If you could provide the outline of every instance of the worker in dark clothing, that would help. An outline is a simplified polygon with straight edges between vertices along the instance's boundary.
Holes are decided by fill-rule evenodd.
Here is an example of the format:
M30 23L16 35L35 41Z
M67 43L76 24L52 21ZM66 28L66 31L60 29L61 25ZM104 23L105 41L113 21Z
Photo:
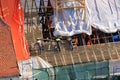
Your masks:
M40 39L38 37L37 39L38 49L38 53L40 53L41 55L42 49L42 43Z
M55 40L57 44L57 51L61 52L59 51L61 51L60 46L60 44L61 40L58 36Z
M73 50L73 46L72 39L73 38L69 37L67 39L69 46L70 49Z

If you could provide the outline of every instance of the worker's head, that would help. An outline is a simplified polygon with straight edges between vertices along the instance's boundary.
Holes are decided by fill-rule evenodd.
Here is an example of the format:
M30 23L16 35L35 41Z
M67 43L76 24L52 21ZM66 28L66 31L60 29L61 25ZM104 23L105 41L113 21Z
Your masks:
M41 39L39 38L36 39L37 41Z

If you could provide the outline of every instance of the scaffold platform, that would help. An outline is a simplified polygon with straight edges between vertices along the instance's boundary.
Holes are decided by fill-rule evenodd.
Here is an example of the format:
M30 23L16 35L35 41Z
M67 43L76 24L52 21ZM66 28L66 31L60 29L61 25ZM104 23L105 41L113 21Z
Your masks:
M44 59L44 60L48 62L54 66L66 65L80 63L96 62L108 60L120 59L120 42L108 42L110 43L96 44L92 45L76 46L74 47L73 51L69 50L66 43L66 45L64 45L64 42L61 46L62 49L61 52L58 52L53 50L49 51L50 50L44 50L41 54L35 53L30 54L33 56L39 56ZM46 47L49 45L44 46Z

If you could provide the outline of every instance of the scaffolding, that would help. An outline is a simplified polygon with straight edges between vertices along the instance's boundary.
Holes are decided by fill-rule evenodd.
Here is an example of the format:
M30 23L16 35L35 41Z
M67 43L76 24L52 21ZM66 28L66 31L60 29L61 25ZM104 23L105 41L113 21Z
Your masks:
M119 31L115 33L104 33L98 30L94 29L93 30L92 35L88 35L84 34L84 33L72 36L74 46L74 50L70 50L69 46L65 37L62 37L61 44L61 52L56 51L56 43L54 39L50 37L49 39L44 39L42 38L41 40L43 44L43 49L41 54L38 54L37 49L38 51L38 46L33 46L35 47L29 50L33 51L31 52L31 56L38 56L42 58L49 63L54 66L50 68L33 69L33 62L28 62L22 63L22 74L28 74L24 72L27 71L32 71L30 76L31 80L35 79L36 80L84 80L115 80L120 78L119 74L120 70L119 66L117 66L113 67L113 72L111 75L110 70L110 65L109 60L111 60L120 59L120 33ZM50 27L48 23L49 23L49 18L53 13L53 9L56 15L56 21L58 21L58 14L59 10L62 11L65 9L75 9L80 8L85 9L85 1L83 0L74 0L75 1L76 5L72 7L65 7L63 6L65 2L69 2L74 1L72 0L53 0L55 3L55 8L51 6L49 0L22 0L24 10L25 14L26 37L30 45L31 43L29 42L36 42L36 38L41 37L42 35L41 31L47 28L49 32ZM17 80L20 78L18 77L7 77L6 79L11 80ZM75 39L79 37L80 42L78 46L75 43ZM25 76L21 76L22 78L23 79L28 80L29 78ZM4 80L5 78L1 78L0 80ZM27 66L31 68L28 70ZM47 7L45 4L43 3L47 3ZM47 12L49 8L50 12ZM42 25L46 24L45 25L45 26Z
M59 11L63 11L66 9L81 9L81 8L85 10L85 0L52 0L53 2L51 6L50 1L51 0L22 0L24 5L25 19L27 25L28 25L27 29L28 31L27 35L29 35L29 37L27 36L28 41L32 41L35 42L37 37L41 37L42 43L43 41L44 49L41 55L40 55L42 58L50 63L55 66L71 64L89 62L93 62L109 60L120 59L120 54L119 45L120 45L119 41L115 41L114 38L116 34L119 39L119 31L115 33L105 33L100 31L93 28L92 36L91 34L90 36L85 34L84 33L73 36L73 39L77 38L76 37L80 38L80 41L79 46L74 45L74 49L72 52L68 47L69 45L65 43L67 43L66 38L65 40L63 36L62 38L63 38L61 45L62 51L57 54L58 53L56 50L56 43L53 38L46 39L48 38L46 36L45 40L42 36L43 36L41 32L47 29L49 30L50 29L48 24L49 22L49 18L55 11L56 17L56 22L58 18L58 13ZM70 2L73 1L76 5L70 7L64 6L64 3L69 2ZM37 25L42 24L40 29L36 28L36 30L33 26L34 24ZM38 53L34 52L39 49L32 49L32 54L30 55L37 54L38 56ZM30 33L29 32L29 28L32 28L32 34ZM35 19L37 23L34 23L33 18L35 18L34 21ZM48 45L51 49L49 51L48 49ZM87 36L87 38L84 37ZM85 13L84 15L86 15ZM45 33L44 35L46 35ZM89 45L88 43L89 41ZM52 6L53 5L55 6ZM85 17L84 18L85 20ZM64 45L65 44L67 45Z

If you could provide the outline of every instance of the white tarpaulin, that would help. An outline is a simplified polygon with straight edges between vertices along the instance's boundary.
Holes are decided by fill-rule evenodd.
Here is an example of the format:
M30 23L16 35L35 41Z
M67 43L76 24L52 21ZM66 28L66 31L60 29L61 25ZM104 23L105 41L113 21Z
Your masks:
M85 9L83 8L67 8L70 7L76 7L76 5L79 5L79 0L78 1L77 3L74 2L78 0L66 1L64 0L61 4L65 9L58 10L58 14L54 13L54 16L52 26L56 27L55 28L54 34L55 36L59 35L64 36L69 36L80 33L84 33L83 32L88 34L89 36L91 33L91 26L95 27L95 28L99 29L104 32L108 33L115 32L120 29L120 0L85 0L85 7L86 5ZM52 5L55 9L55 0L51 0Z
M80 6L80 4L79 0L78 1L76 0L72 0L70 1L64 1L59 4L60 7L60 5L65 9L61 9L57 12L59 13L54 13L54 17L53 19L52 26L56 27L55 28L54 34L55 36L59 35L64 36L71 36L75 34L83 33L84 32L88 34L92 33L91 32L91 28L88 23L89 23L89 21L87 18L85 21L85 10L84 8L80 8L79 4ZM55 3L54 0L51 0L51 2L54 8ZM73 8L76 7L78 8Z
M90 21L90 25L91 25L96 28L101 30L102 31L106 32L107 33L115 32L120 29L120 0L86 0L86 4L88 12L88 14Z
M113 61L109 61L109 69L110 75L120 75L120 60L111 60Z
M45 61L40 57L38 56L33 56L35 57L31 57L30 59L22 61L18 61L19 68L21 76L17 78L19 78L19 80L26 80L24 79L28 80L26 79L33 80L35 73L33 76L33 70L36 69L47 68L51 68L52 66L52 65ZM49 70L49 73L54 74L53 71L54 70ZM36 74L37 74L37 73L36 72Z
M30 59L22 61L18 61L19 71L20 69L20 75L22 75L17 78L20 78L16 80L22 80L27 79L32 80L33 76L32 77L33 72L32 68L33 70L32 60Z
M31 57L31 59L33 62L34 69L47 68L49 68L54 67L46 61L44 61L41 57L37 56L33 57Z

